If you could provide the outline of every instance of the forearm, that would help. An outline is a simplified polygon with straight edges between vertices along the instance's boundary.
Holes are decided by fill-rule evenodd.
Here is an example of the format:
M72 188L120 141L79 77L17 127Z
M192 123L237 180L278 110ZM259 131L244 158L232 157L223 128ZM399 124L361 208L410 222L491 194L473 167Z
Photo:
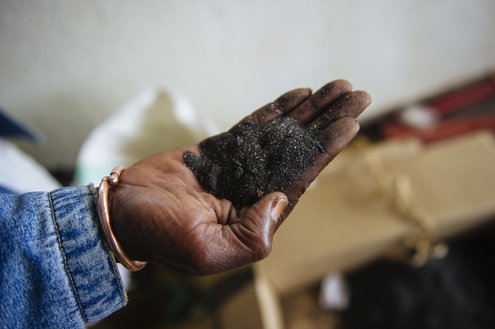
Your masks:
M96 197L94 187L73 187L60 189L47 193L38 192L19 195L0 194L0 301L1 327L41 327L45 328L76 327L99 320L125 305L125 293L113 258L106 248L99 231Z

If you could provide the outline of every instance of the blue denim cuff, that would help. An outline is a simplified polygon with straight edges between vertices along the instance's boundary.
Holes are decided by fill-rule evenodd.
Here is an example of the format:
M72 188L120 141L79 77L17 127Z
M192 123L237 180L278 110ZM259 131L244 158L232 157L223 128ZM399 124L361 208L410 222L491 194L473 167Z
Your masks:
M72 187L55 190L49 193L49 198L59 245L62 252L64 265L69 281L72 290L83 318L86 323L98 321L124 306L127 300L123 285L112 254L106 247L100 230L97 206L97 195L94 186L86 187Z

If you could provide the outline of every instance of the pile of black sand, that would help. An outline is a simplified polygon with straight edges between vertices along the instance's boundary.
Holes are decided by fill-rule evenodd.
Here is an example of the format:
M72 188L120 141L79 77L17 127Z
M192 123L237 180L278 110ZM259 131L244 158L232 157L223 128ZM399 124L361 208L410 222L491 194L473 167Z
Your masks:
M187 167L191 169L204 189L219 198L229 199L237 209L251 205L268 193L276 191L282 191L296 181L301 178L306 169L313 165L318 154L324 150L315 132L308 128L304 128L294 119L287 117L281 117L259 125L248 122L242 123L225 133L208 138L199 144L200 154L199 158L191 152L184 152L184 160Z

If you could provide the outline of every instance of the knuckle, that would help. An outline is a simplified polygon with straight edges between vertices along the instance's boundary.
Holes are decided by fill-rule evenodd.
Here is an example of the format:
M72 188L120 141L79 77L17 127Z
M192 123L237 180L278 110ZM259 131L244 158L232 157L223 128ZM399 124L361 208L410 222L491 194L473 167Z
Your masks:
M256 261L261 260L265 258L270 254L272 247L272 242L267 238L259 237L259 238L253 241L254 242L252 248L251 248L253 252L253 260Z

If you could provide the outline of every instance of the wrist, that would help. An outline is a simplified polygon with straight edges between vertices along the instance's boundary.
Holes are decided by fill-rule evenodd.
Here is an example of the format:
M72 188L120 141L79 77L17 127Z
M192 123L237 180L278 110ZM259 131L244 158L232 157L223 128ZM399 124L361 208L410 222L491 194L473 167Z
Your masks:
M98 205L100 218L100 222L107 244L118 262L120 262L123 266L132 271L137 271L143 268L147 264L144 262L132 260L125 251L114 230L116 226L112 224L111 215L111 205L114 205L112 209L115 209L115 203L114 196L111 191L117 187L123 168L119 167L112 171L111 175L103 178L98 189ZM113 215L117 212L113 211Z

